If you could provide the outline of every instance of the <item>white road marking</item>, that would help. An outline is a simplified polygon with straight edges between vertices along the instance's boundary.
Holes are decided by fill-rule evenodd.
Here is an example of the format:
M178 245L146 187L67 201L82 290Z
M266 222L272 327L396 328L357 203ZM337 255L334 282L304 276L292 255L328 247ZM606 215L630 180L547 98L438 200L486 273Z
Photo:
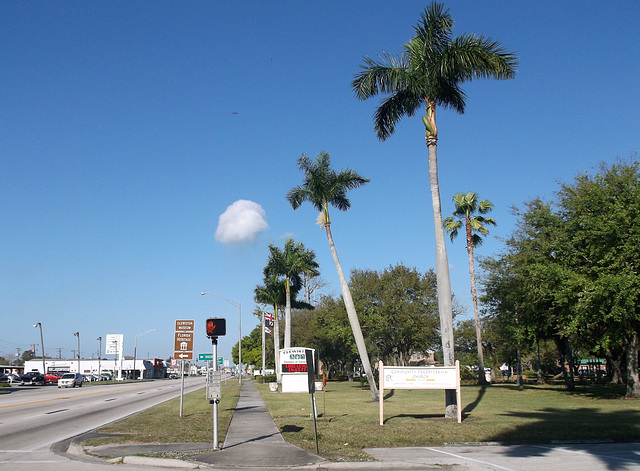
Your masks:
M470 461L491 466L497 469L508 471L516 471L516 470L485 461L479 460L448 452L434 448L430 448L426 447L426 449L435 452L440 453L457 458L464 460Z

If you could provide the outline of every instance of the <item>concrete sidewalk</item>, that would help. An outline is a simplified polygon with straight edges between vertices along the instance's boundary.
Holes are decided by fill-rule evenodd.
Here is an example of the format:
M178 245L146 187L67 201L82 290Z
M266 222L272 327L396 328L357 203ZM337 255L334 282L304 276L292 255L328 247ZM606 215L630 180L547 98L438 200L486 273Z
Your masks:
M325 461L320 457L310 453L284 441L278 429L255 386L251 381L245 381L241 389L239 399L223 445L222 450L197 456L196 461L211 464L216 467L255 468L290 467L297 467L319 463Z

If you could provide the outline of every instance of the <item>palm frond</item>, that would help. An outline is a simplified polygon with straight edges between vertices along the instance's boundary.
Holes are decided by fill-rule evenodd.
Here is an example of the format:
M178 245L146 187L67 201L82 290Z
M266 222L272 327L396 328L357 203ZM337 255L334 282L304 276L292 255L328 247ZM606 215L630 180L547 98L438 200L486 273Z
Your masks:
M481 78L492 78L501 80L514 78L517 67L517 59L514 52L509 52L501 46L500 42L481 36L464 34L455 38L451 43L445 54L446 59L445 63L449 66L451 73L457 76L463 81Z

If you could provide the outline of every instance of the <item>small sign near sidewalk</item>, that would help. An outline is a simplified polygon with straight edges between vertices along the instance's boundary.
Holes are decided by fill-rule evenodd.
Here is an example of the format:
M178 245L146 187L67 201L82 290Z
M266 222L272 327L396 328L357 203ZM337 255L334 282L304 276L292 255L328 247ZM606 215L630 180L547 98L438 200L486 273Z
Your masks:
M381 360L379 363L380 393L379 403L380 415L380 425L383 425L383 417L384 389L455 389L457 400L457 418L459 423L461 423L461 414L460 375L459 362L457 359L454 367L410 367L384 366Z

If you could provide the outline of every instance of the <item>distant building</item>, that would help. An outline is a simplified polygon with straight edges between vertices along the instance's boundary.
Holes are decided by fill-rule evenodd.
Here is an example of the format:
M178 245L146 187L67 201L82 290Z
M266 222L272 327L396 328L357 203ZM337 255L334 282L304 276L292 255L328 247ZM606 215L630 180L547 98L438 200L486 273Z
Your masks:
M127 357L121 360L107 359L80 359L80 369L79 373L93 375L106 374L127 379L139 378L146 379L157 379L166 377L166 367L165 362L161 359L155 359L151 360L143 359L138 359L134 361L132 357ZM46 374L54 371L69 372L77 372L78 364L78 359L45 359ZM38 371L42 373L42 359L26 360L24 367L24 372L33 371ZM135 364L135 370L136 374L134 374L134 362Z
M434 354L435 352L431 350L427 350L426 352L416 352L412 354L409 360L409 366L432 366L436 364Z

